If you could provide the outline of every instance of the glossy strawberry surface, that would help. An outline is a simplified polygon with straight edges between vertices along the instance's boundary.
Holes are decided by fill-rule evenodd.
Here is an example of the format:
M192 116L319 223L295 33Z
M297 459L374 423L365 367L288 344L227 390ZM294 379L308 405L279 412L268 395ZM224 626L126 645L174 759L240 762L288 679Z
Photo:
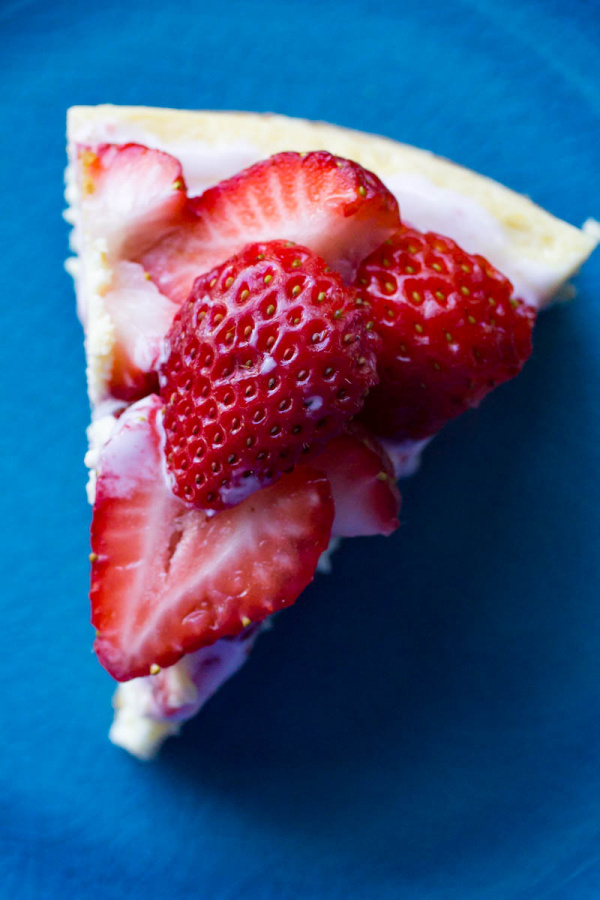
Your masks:
M278 241L253 245L196 281L189 300L179 312L168 335L166 358L160 370L161 394L165 401L166 455L175 493L188 503L204 508L220 509L232 505L322 448L361 407L368 389L375 383L375 340L366 327L365 313L356 306L356 295L324 261L305 248Z
M535 310L513 297L511 283L482 257L468 254L449 238L404 227L361 263L356 281L362 303L382 340L377 366L380 381L370 394L361 417L376 434L400 440L426 438L470 407L477 406L490 390L518 374L531 352L531 337L535 316Z
M165 478L162 445L162 401L155 394L129 407L120 417L114 433L103 449L99 464L91 536L92 579L91 584L92 625L98 630L94 646L100 661L115 679L126 680L148 674L176 662L181 656L226 636L240 634L246 627L293 603L313 577L318 560L328 544L334 512L330 486L323 474L302 466L270 487L255 493L235 508L212 517L186 506L170 491Z
M190 200L177 228L158 236L155 246L146 251L140 260L162 292L180 303L186 299L196 278L252 242L286 239L306 246L321 256L348 281L352 278L360 261L400 226L397 201L379 178L356 163L322 151L303 154L292 152L279 153L248 168Z

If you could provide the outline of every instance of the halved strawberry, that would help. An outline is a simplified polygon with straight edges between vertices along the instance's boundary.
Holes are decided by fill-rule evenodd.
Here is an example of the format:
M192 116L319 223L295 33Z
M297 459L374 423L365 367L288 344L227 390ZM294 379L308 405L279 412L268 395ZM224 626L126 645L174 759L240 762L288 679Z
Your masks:
M107 240L107 252L123 258L132 258L142 253L182 216L187 201L186 188L180 163L169 154L130 142L124 145L102 144L94 147L81 145L77 148L76 166L77 178L81 194L81 207L88 234Z
M111 290L104 296L105 306L113 325L115 342L113 350L113 362L110 381L110 392L113 397L130 402L158 390L157 366L164 338L178 309L177 305L161 294L156 287L146 276L141 266L128 262L120 262L114 266Z
M359 263L400 226L398 202L377 177L356 163L336 157L324 151L304 154L289 152L279 153L222 182L189 202L187 217L180 227L164 237L140 259L163 293L180 303L185 301L196 278L253 242L286 239L305 246L322 257L347 280L351 280Z
M255 493L235 508L212 517L183 505L168 489L163 469L162 401L154 394L129 407L120 418L114 433L102 451L99 465L91 537L92 548L91 621L98 631L94 646L101 663L117 680L124 681L172 664L186 653L215 642L219 638L240 633L245 627L292 603L312 579L320 555L328 544L334 512L329 484L323 475L303 466L274 485Z
M383 447L359 423L352 423L346 432L332 439L314 461L314 467L324 472L330 482L335 508L332 535L340 537L366 536L379 534L389 536L399 525L399 514L401 498L396 482L392 463Z

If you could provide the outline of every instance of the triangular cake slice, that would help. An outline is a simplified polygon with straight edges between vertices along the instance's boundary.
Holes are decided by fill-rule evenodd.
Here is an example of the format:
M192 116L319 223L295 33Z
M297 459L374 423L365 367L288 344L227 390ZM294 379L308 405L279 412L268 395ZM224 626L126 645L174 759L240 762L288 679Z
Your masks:
M161 541L160 521L151 530L140 517L152 502L163 518L179 522L175 543L141 579L171 577L168 567L178 565L185 574L187 592L202 592L201 581L214 576L213 560L206 560L206 546L231 553L231 534L249 527L244 503L224 502L229 509L200 515L152 481L155 473L164 470L165 438L161 396L170 371L165 339L190 284L162 268L163 246L190 257L188 237L183 251L180 236L191 219L195 245L198 220L210 223L201 234L214 234L213 206L223 201L206 190L275 154L286 154L285 166L311 159L328 170L337 164L348 185L358 176L356 204L343 208L350 227L363 216L361 253L339 256L339 239L334 253L325 234L305 264L336 291L361 299L358 261L389 239L394 253L415 252L412 228L452 238L439 251L453 253L467 272L473 259L486 279L485 259L511 282L521 309L543 307L555 296L569 293L568 281L594 249L598 236L593 226L581 231L551 216L528 199L492 181L427 152L383 138L323 124L271 115L106 106L71 108L68 117L67 219L73 226L68 269L75 279L79 315L84 327L89 395L92 408L87 464L90 469L89 500L94 503L97 481L109 508L95 514L92 538L97 548L100 528L109 528L120 555L119 529L128 528L148 541ZM401 441L382 434L378 443L363 426L346 424L318 455L313 470L301 464L271 487L258 489L252 509L268 506L268 521L279 523L260 532L260 547L272 546L281 585L292 580L298 593L309 580L329 537L391 532L397 522L398 499L393 477L410 474L434 428L411 426ZM241 666L273 608L260 612L257 602L237 610L240 625L233 627L231 607L212 623L216 639L198 641L198 608L186 607L187 631L170 655L161 645L156 654L164 663L147 665L153 634L143 636L146 657L131 655L126 667L102 641L120 615L137 642L135 617L116 608L94 612L100 661L119 679L111 739L139 757L148 758ZM100 559L93 549L92 562L96 569L93 604L109 584L121 591L123 572L134 566L124 550L120 561ZM253 539L245 531L243 571L251 584L264 576L252 554ZM393 244L394 196L410 228ZM198 277L230 257L205 256L201 239ZM144 446L144 466L136 462L134 489L127 469L134 449ZM196 307L217 279L217 275L194 289ZM159 611L149 625L168 630L172 624ZM384 252L362 274L389 264ZM265 233L258 240L289 239L291 234ZM286 534L285 516L298 522L294 533ZM273 260L284 259L287 248L276 245ZM209 197L190 211L187 198ZM364 344L359 361L363 368L371 347ZM358 338L339 331L342 344ZM392 292L392 283L384 280L382 290ZM362 509L362 521L355 522L355 509ZM248 244L258 239L250 226ZM327 553L322 553L320 566L327 567ZM193 553L185 549L194 536ZM99 570L106 582L99 588ZM347 469L337 466L342 455Z

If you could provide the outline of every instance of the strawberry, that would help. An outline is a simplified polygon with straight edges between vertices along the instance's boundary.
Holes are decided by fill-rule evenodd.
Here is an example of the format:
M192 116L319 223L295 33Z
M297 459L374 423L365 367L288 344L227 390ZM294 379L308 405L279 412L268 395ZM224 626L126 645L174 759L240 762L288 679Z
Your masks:
M81 197L81 206L88 233L106 239L108 252L122 258L132 258L144 252L156 239L157 233L162 233L181 219L187 203L186 188L180 163L167 153L131 143L123 145L102 144L95 147L79 145L77 149L76 170Z
M161 294L153 283L147 279L140 265L128 262L119 262L114 267L111 288L105 296L104 301L113 326L114 334L113 361L110 382L110 392L113 397L130 402L158 389L157 366L164 338L170 327L177 309L176 305Z
M358 423L351 423L345 432L332 439L314 461L314 467L326 474L331 486L335 509L335 516L331 534L338 537L348 537L374 535L390 535L399 525L398 517L401 499L396 483L393 466L386 452L367 430Z
M232 505L324 446L362 406L365 394L376 378L373 337L366 331L364 314L356 305L356 291L343 285L340 276L308 249L280 241L250 245L243 252L196 280L190 299L178 313L167 338L167 350L159 374L165 410L166 453L176 495L201 508L221 509Z
M100 454L91 536L92 579L91 584L92 623L98 631L94 646L101 663L120 682L155 672L157 668L171 665L184 655L225 637L240 633L251 624L292 603L312 579L320 555L328 544L334 507L326 478L304 466L234 508L211 518L199 510L189 508L171 493L164 476L162 401L154 394L129 407L121 416L113 434Z
M512 284L481 256L467 254L451 239L432 233L423 234L405 226L360 264L356 281L360 297L382 339L382 347L378 357L379 384L369 395L361 419L377 434L398 440L426 438L469 407L477 406L490 390L518 373L531 352L531 334L535 318L534 310L512 296Z
M168 234L140 259L162 292L181 303L188 297L195 278L239 251L250 242L287 239L308 247L323 258L348 281L352 278L359 262L400 226L397 201L376 176L356 163L336 157L323 151L309 153L283 152L256 164L212 188L189 202L186 217L179 228Z

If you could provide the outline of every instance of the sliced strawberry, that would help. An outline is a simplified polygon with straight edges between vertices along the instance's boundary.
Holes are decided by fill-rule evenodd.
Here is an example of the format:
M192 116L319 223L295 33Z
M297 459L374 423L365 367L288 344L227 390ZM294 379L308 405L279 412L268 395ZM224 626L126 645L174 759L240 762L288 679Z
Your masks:
M383 447L360 425L353 423L346 432L331 440L323 452L314 460L314 467L324 472L330 482L335 508L335 516L332 528L332 535L340 537L366 536L379 534L389 536L399 525L398 517L401 501L401 497L396 482L392 463Z
M223 636L239 634L245 627L294 602L313 577L318 558L328 544L334 512L329 484L324 476L304 466L235 507L213 517L185 506L170 491L164 478L161 423L162 401L154 394L129 407L120 418L114 433L101 452L91 535L92 550L91 619L98 632L94 646L102 665L120 682L151 673L155 666L169 666L188 652L210 644Z
M95 147L80 145L77 151L76 165L81 197L81 206L88 233L107 240L107 251L122 258L131 258L144 252L156 239L157 234L162 234L181 218L187 202L186 189L180 162L168 154L136 144L131 143L124 145L101 144Z
M105 305L114 329L115 344L113 350L113 363L110 382L110 392L113 397L130 402L158 390L158 380L156 372L164 338L169 330L178 307L160 293L156 287L146 276L141 266L134 263L122 262L116 264L113 271L112 288L105 296Z
M324 151L303 154L289 152L279 153L220 183L189 203L187 220L140 259L164 294L181 303L186 299L196 278L239 251L248 243L276 239L287 239L306 246L321 256L347 280L351 279L360 261L378 246L400 226L398 202L378 178L356 163L336 157Z

